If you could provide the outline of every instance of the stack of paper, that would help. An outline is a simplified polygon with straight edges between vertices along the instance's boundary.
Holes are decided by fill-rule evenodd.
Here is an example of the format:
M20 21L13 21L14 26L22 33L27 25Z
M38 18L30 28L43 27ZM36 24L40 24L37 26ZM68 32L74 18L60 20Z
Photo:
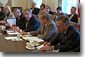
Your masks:
M31 41L43 42L45 40L40 39L37 37L22 37L23 39Z

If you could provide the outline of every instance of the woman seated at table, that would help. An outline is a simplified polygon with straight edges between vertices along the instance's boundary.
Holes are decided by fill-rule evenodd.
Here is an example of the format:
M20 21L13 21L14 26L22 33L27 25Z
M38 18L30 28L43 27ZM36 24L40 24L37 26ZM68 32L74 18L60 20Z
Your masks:
M8 6L6 6L3 8L4 14L5 12L5 16L4 20L0 21L0 23L6 23L7 19L14 19L15 17L11 11L10 7Z

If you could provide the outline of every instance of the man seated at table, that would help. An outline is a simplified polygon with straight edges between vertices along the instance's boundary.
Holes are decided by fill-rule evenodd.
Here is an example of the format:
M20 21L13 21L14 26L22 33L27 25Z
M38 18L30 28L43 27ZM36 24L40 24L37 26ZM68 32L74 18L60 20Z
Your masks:
M49 43L44 43L44 46L39 50L44 51L52 50L50 49L53 48L55 50L59 50L59 52L79 52L80 50L80 31L79 33L78 29L71 25L69 25L70 23L68 17L64 16L60 15L62 16L59 16L56 22L56 24L58 28L58 35L56 35L56 37Z
M49 41L53 35L57 32L57 28L55 23L52 21L50 21L50 18L48 13L46 12L41 12L41 14L40 12L38 16L39 18L40 24L40 28L36 31L30 32L31 35L36 36L39 38L40 38L46 41ZM22 32L22 34L27 34L24 32Z
M17 26L21 29L22 29L25 23L25 19L26 20L24 16L20 11L21 10L17 8L13 10L13 13L16 19L16 26Z
M25 24L22 29L23 31L27 32L39 30L37 29L40 27L40 23L38 19L32 15L32 13L30 9L26 9L25 11L24 9L24 15L26 19Z
M76 7L72 7L71 9L71 13L72 14L68 15L71 21L77 23L78 23L78 15L76 13Z

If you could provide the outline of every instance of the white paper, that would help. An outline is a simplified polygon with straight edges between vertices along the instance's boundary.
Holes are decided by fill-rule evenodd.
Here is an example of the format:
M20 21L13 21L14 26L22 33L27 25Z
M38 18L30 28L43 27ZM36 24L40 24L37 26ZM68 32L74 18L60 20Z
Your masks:
M39 48L41 48L45 45L40 45L42 46L35 47L39 50L41 49Z
M19 32L15 32L11 33L13 32L8 32L9 35L16 35L21 34Z
M45 40L39 39L37 38L39 37L22 37L23 39L31 41L43 42Z
M17 39L17 37L5 37L6 40Z
M23 40L17 37L5 37L6 40L18 41L22 41Z
M5 32L9 33L13 33L15 31L11 30L8 30Z
M7 19L7 22L11 25L16 25L16 19Z

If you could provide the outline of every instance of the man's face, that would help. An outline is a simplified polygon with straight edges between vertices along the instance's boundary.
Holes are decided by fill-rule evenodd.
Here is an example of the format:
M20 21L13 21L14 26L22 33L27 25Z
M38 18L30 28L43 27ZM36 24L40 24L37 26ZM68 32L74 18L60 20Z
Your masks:
M31 17L31 13L28 11L24 11L24 15L27 21L30 20Z
M61 19L60 21L56 21L56 24L58 28L58 32L60 33L64 33L65 31L65 27L66 27Z
M42 15L39 15L39 17L38 15L39 21L41 25L45 25L47 22L47 20L46 19L42 20Z
M16 10L16 12L14 14L16 18L17 18L21 16L21 14L20 10Z
M76 9L75 8L71 8L71 12L72 14L76 12Z

